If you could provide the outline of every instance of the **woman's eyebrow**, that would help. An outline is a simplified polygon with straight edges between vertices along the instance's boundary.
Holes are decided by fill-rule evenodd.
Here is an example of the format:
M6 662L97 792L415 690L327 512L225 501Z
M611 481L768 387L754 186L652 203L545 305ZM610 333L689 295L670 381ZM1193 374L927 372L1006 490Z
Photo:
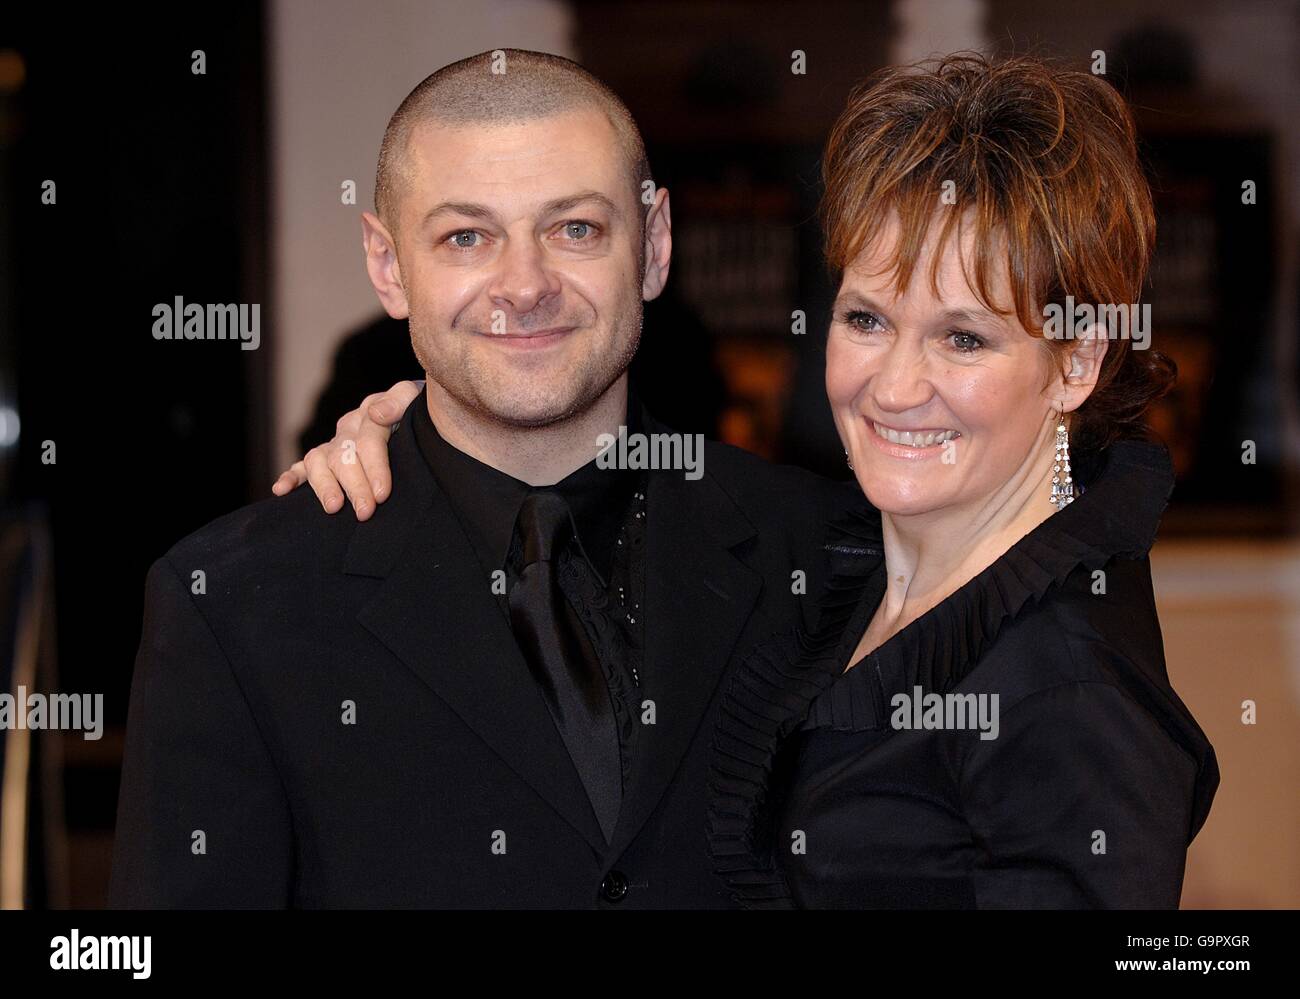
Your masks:
M1002 317L986 309L981 308L975 309L960 308L946 310L937 317L938 321L946 323L955 322L988 322L1003 326L1005 322Z
M884 314L885 310L869 298L856 291L846 291L835 299L836 307L854 307Z
M953 308L937 313L931 321L937 325L972 322L991 324L999 329L1006 326L1004 318L989 310L982 308ZM888 320L889 312L873 300L857 291L846 291L834 301L834 308L854 308L873 312Z

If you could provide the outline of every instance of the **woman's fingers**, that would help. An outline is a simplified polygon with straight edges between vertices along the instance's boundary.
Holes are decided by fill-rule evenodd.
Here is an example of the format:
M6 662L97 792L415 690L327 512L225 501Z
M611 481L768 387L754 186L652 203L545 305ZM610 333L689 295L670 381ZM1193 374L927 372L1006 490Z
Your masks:
M359 423L355 440L355 457L368 483L371 499L381 503L391 492L391 473L387 448L393 425L400 421L403 414L422 389L421 383L403 381L395 384L387 392L367 398L359 409L363 416Z
M332 441L330 444L318 446L310 450L304 458L308 483L327 513L336 513L341 509L344 501L344 494L339 481L329 466L327 453L329 447L334 446Z
M335 438L323 445L319 445L281 474L271 488L276 495L285 495L305 482L309 484L328 514L341 510L345 495L351 503L358 519L365 521L391 492L391 474L387 450L392 428L423 388L421 382L401 381L385 392L367 396L358 408L348 412L337 421Z
M388 391L377 396L369 407L369 415L374 422L388 426L397 423L410 404L420 393L423 383L416 381L402 381L393 385Z
M304 462L299 460L281 474L272 487L273 494L281 496L286 495L308 480Z

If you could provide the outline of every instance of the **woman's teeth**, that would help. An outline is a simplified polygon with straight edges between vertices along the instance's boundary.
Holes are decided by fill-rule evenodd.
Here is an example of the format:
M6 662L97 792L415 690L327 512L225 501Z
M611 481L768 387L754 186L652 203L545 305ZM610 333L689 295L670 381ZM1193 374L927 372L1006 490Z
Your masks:
M873 427L880 436L892 443L916 447L924 447L945 442L960 437L960 433L954 430L916 431L897 431L873 421Z

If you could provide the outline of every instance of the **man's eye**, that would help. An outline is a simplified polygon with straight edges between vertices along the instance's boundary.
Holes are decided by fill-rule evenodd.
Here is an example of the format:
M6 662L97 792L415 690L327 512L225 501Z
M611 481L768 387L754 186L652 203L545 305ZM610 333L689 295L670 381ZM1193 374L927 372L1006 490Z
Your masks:
M589 237L592 231L591 224L584 222L570 222L565 224L563 231L567 237L575 241L581 241Z
M468 249L473 248L478 245L477 241L479 237L479 233L473 230L464 230L453 234L448 238L448 242L455 248L460 249Z

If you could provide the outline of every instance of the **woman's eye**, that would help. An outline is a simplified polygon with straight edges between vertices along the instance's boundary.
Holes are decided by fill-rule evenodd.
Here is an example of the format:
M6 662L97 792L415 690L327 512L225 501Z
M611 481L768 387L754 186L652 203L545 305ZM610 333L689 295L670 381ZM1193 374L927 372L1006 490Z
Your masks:
M963 353L972 353L978 350L984 346L984 341L978 336L969 332L959 331L954 331L951 335L955 349Z
M859 310L850 310L841 317L842 322L861 332L878 332L883 326L878 316L870 312Z
M477 246L477 241L479 237L479 233L473 230L465 230L453 234L449 237L449 241L452 246L458 249L469 249Z

